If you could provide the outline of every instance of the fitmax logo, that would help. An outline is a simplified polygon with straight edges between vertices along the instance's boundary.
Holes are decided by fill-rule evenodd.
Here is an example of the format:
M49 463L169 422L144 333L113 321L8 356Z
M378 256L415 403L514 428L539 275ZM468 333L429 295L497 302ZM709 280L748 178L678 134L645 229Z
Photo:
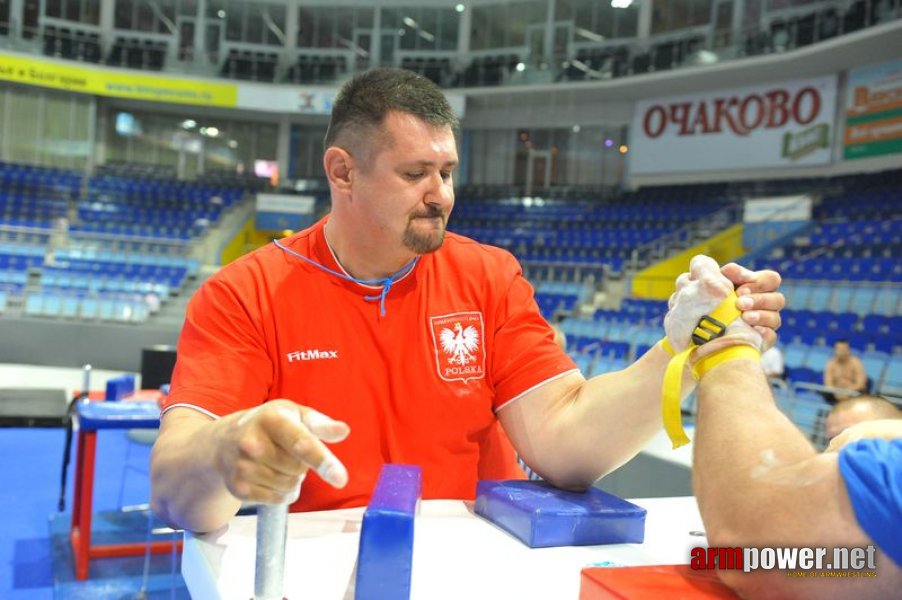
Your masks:
M339 358L338 351L332 350L327 350L312 349L308 350L291 352L286 355L289 363L297 361L322 360L335 359Z

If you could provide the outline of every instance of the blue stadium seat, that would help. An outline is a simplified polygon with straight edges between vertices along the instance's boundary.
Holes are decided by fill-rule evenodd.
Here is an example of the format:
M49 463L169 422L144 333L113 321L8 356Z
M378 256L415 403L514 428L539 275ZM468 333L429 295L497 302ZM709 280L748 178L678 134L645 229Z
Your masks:
M894 396L902 398L902 355L897 354L892 356L887 363L882 382L878 385L880 393Z
M884 371L890 359L890 354L877 351L875 352L866 352L862 354L860 358L865 369L867 375L873 387L877 385L882 380Z
M834 352L832 348L824 346L815 346L810 348L808 354L806 355L805 366L816 371L823 372L827 364Z

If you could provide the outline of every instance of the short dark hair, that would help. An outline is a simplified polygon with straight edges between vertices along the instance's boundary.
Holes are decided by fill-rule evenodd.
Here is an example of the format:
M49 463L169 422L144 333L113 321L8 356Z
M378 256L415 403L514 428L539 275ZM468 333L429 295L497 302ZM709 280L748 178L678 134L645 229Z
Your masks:
M393 68L378 68L357 75L342 86L333 105L330 123L324 139L324 150L338 144L340 138L346 138L348 132L353 132L354 138L341 142L350 145L365 137L369 130L380 127L389 112L396 111L410 114L435 127L449 126L456 132L459 122L450 105L439 87L430 80L408 70Z

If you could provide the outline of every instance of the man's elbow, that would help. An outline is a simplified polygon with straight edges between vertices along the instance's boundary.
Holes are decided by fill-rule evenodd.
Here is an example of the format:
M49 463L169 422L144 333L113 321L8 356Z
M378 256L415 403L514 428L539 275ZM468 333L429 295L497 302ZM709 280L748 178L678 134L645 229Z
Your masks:
M576 492L583 492L594 486L592 485L602 477L594 472L590 472L575 470L557 470L546 473L541 471L536 471L545 481L557 488L564 490Z
M171 518L168 509L168 503L159 497L159 494L155 494L152 490L150 502L150 510L154 515L168 526L174 529L182 529L182 527Z

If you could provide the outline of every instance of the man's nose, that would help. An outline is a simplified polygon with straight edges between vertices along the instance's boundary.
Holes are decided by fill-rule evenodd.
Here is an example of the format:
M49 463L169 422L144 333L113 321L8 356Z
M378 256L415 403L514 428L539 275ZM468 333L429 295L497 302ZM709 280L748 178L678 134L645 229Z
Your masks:
M446 180L442 178L441 174L437 174L431 178L431 184L430 189L426 196L425 201L430 204L436 204L445 207L453 203L454 195L453 186L450 179Z

